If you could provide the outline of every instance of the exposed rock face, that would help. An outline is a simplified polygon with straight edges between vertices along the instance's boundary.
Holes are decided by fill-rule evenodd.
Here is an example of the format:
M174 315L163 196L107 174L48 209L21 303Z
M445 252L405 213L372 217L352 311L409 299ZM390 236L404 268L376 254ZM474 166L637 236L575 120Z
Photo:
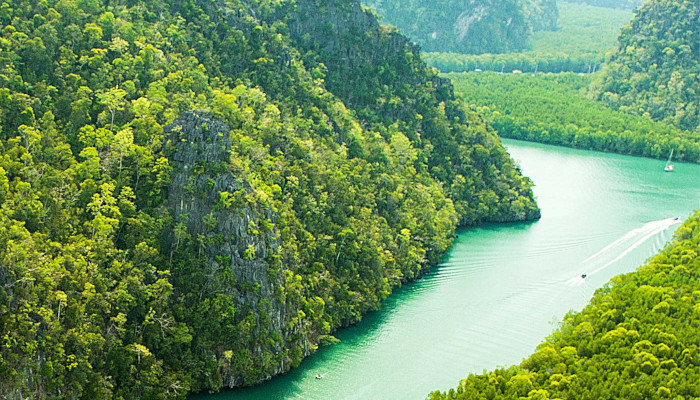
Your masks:
M388 72L380 72L379 65L403 66L399 74L402 79L401 84L416 85L423 83L421 74L414 73L423 66L420 60L420 47L398 32L384 30L372 14L362 9L359 0L341 2L331 1L322 4L317 0L298 0L288 22L291 37L303 51L309 50L319 55L320 59L328 68L329 72L340 74L342 79L326 79L326 87L350 106L366 105L375 101L378 96L377 90L387 79ZM363 71L361 77L357 71ZM373 80L372 84L366 84Z
M165 129L167 139L176 150L171 157L174 169L169 190L168 205L175 218L176 223L185 224L188 235L213 238L203 249L206 259L206 267L212 276L216 276L226 268L234 272L236 283L234 287L224 288L225 294L233 296L238 318L254 314L257 325L261 326L260 315L265 313L266 321L262 322L268 332L273 332L284 338L285 316L285 305L277 294L283 279L281 273L270 268L269 258L275 251L277 244L274 232L264 232L259 227L262 220L267 219L274 223L275 215L269 210L254 209L241 200L251 189L242 179L231 171L228 165L231 150L230 129L228 125L204 113L192 111L183 114ZM242 384L242 379L234 370L223 368L224 384L230 387ZM267 373L274 376L288 369L283 358L276 369ZM283 353L284 341L264 350L279 354ZM255 355L261 355L263 348L258 344L251 344L251 352ZM223 199L236 199L230 202L228 207Z
M491 166L474 159L473 151L477 144L495 153L503 151L497 139L476 113L467 111L463 104L455 98L452 83L424 65L421 59L419 47L397 32L381 26L371 12L361 7L359 0L320 2L316 0L297 0L288 20L290 36L303 55L306 66L322 63L328 70L325 81L326 88L357 111L361 122L383 121L386 126L397 123L416 149L432 149L425 152L430 173L448 187L456 182L474 181L474 168L482 169L482 176L488 176ZM519 221L539 218L539 211L532 200L511 210L506 207L478 207L485 197L490 195L486 188L502 198L512 198L512 193L491 179L476 178L481 182L452 190L451 195L459 211L460 224L467 225L479 221ZM520 175L514 171L512 164L506 163L500 166L514 183L520 180ZM532 196L529 185L516 185L519 195ZM435 122L442 119L441 113L449 119L450 127ZM392 102L392 98L421 100Z
M445 0L441 1L415 0L409 2L401 0L363 0L363 3L373 8L385 18L385 22L396 26L407 36L422 46L426 52L450 52L480 54L519 51L528 48L532 32L542 30L553 30L557 28L558 11L555 0Z
M427 70L421 59L419 46L397 31L381 26L373 14L362 8L359 0L321 3L317 0L297 0L288 20L289 32L296 45L305 54L313 53L317 55L314 60L305 59L305 63L322 62L328 70L325 87L352 108L371 107L390 124L389 120L406 120L414 117L416 112L413 106L399 106L395 108L380 106L378 100L386 95L387 90L397 97L408 97L405 87L419 88L431 91L427 86L429 81L437 90L434 98L427 100L437 106L438 102L455 99L451 81L436 76Z

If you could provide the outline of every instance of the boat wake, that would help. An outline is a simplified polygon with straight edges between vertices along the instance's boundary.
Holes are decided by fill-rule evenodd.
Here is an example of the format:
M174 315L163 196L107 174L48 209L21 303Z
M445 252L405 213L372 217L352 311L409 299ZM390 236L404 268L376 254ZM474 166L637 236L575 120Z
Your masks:
M682 222L679 217L674 217L650 222L639 228L634 229L624 235L589 257L581 262L582 265L587 268L596 267L589 272L582 271L582 274L575 276L565 282L570 286L580 286L584 284L588 278L604 270L617 262L650 239L674 225ZM596 261L603 260L611 256L621 249L623 250L615 257L611 260L601 265L596 266Z

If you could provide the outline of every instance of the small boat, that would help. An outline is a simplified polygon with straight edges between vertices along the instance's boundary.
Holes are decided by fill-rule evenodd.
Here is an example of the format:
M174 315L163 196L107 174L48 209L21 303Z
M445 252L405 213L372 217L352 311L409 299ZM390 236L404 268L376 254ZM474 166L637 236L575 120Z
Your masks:
M665 173L666 172L670 172L674 171L674 166L671 161L673 155L673 151L675 150L672 149L668 160L664 168Z
M315 377L315 379L321 379L323 378L325 374L323 374L317 373Z

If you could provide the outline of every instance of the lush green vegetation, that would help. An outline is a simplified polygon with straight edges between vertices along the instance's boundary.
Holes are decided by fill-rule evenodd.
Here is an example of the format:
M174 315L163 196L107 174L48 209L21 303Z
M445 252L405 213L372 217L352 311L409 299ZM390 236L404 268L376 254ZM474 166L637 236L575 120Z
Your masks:
M477 107L479 112L505 137L589 149L665 159L674 148L674 159L700 163L700 138L697 133L684 131L667 124L613 110L600 103L585 97L585 93L592 79L591 75L579 75L571 73L557 74L520 74L500 75L491 72L477 73L446 74L454 82L456 91L465 101Z
M469 54L500 53L524 50L530 47L530 37L534 31L555 29L557 25L558 6L554 0L472 0L468 2L453 0L437 2L428 0L365 0L364 3L374 9L384 18L383 22L394 25L406 35L419 44L427 51L452 52Z
M700 307L700 258L697 253L700 240L700 213L697 213L678 228L672 243L638 271L613 278L607 286L597 291L590 303L582 312L567 314L560 328L538 347L536 352L517 366L477 375L471 375L460 383L457 389L444 393L435 392L429 396L429 400L458 399L662 399L697 399L700 395Z
M698 35L700 31L700 3L696 0L655 0L649 1L635 11L636 15L631 24L625 27L620 35L618 49L607 64L601 77L592 87L593 94L611 107L639 115L646 115L656 120L668 122L682 129L700 131L700 41Z
M183 398L189 391L216 390L225 385L253 383L296 365L336 328L358 321L364 312L375 309L392 288L434 264L451 243L455 225L538 217L528 178L523 178L492 130L451 95L451 85L426 68L415 50L399 35L385 31L355 2L184 1L0 0L0 384L0 398L157 399ZM183 166L173 159L173 149L189 145L163 129L184 111L199 109L228 124L228 130L214 131L230 142L225 163L205 161ZM270 294L256 281L232 274L225 256L212 260L206 256L225 239L216 226L229 215L246 216L247 226L234 227L257 241L238 251L241 262L266 263L265 279L279 283ZM196 233L183 223L190 215L173 215L165 200L172 194L171 177L189 168L193 182L186 182L187 202L218 198ZM195 183L212 189L221 175L235 177L237 190L205 193ZM323 31L335 23L345 39L329 41ZM366 61L365 54L376 54L378 59ZM268 250L265 260L255 248Z
M571 2L576 3L586 4L594 6L610 8L619 9L627 9L631 10L640 6L644 3L644 0L570 0Z
M541 71L555 73L565 71L588 73L598 69L603 62L607 53L614 50L620 30L633 16L631 12L563 2L558 2L559 14L558 30L536 32L532 38L532 47L530 51L520 53L469 55L459 54L455 51L444 53L428 53L423 56L427 63L443 72L465 72L477 69L508 72L517 69L527 72Z

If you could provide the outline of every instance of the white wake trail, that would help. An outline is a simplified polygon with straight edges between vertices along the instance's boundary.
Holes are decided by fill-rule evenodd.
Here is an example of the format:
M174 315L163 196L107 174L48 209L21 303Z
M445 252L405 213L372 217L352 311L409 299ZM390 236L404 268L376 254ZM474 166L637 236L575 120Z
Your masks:
M634 229L627 233L610 244L597 252L586 259L581 262L585 263L591 260L620 245L626 241L631 239L638 235L657 228L659 226L665 224L668 219L663 219L665 220L652 221L639 228Z
M650 238L662 232L671 226L677 221L674 220L670 223L664 225L645 235L619 255L616 258L591 272L590 275L592 275L603 270L621 259L634 250L640 246Z
M607 268L623 258L648 240L672 226L681 222L680 218L668 218L663 220L655 221L646 224L640 228L634 229L604 248L582 262L582 264L587 262L622 244L623 243L639 236L639 239L612 260L590 272L586 274L587 278ZM580 286L584 284L586 279L583 275L574 277L565 282L569 286Z

